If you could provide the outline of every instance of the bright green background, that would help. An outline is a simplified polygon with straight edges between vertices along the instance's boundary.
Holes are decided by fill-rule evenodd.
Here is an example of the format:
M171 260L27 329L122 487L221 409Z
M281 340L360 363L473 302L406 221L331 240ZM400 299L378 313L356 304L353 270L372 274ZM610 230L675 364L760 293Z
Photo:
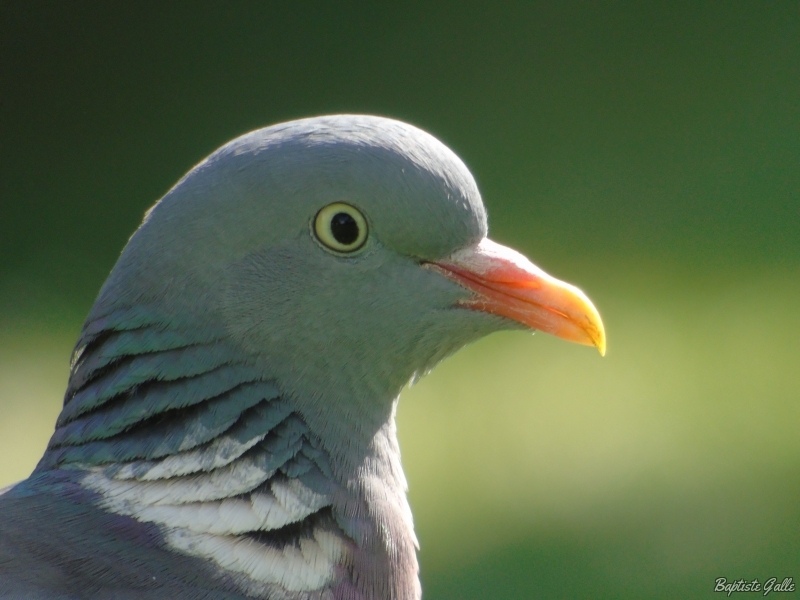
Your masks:
M742 579L800 576L800 4L752 1L740 2L360 3L69 3L1 2L0 16L0 486L28 475L51 433L66 378L69 351L97 290L145 210L189 168L223 142L250 129L296 117L345 111L381 114L410 121L440 137L462 157L476 176L489 209L492 238L526 252L538 265L586 290L604 315L609 343L608 357L541 335L497 334L463 351L405 394L398 420L419 538L426 600L562 598L711 598L715 578Z

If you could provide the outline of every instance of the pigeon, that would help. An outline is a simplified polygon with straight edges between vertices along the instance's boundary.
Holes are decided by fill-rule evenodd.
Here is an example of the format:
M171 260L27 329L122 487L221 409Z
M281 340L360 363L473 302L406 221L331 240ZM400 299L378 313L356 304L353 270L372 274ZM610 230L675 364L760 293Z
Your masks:
M476 182L464 163L439 140L411 125L378 116L334 115L292 121L253 131L228 142L192 169L148 211L102 287L77 340L63 406L45 453L30 477L0 494L0 599L128 599L415 600L421 597L416 540L396 433L395 414L401 389L463 346L500 329L538 330L605 351L605 333L599 313L582 291L545 273L522 255L487 238L487 216Z

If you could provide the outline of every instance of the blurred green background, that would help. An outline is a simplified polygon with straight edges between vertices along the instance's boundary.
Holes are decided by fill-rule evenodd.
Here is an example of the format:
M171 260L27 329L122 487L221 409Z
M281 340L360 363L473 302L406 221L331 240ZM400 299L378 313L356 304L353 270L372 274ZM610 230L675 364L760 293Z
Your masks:
M453 148L473 170L489 210L492 238L521 250L552 274L582 286L603 313L609 340L608 356L541 335L497 334L464 350L405 393L397 418L418 531L425 600L563 598L713 598L714 579L800 578L800 6L797 2L671 2L173 3L1 2L0 22L0 487L29 474L50 435L66 380L71 345L102 281L146 209L197 161L229 139L251 129L297 117L339 112L365 112L400 118L428 130Z

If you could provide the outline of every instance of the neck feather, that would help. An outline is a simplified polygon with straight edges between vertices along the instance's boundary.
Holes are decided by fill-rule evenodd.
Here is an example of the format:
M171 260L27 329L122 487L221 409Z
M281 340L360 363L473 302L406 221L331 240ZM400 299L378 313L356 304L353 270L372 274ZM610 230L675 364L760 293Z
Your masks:
M87 323L76 350L64 407L47 450L37 470L77 469L83 472L82 486L97 493L101 508L159 526L168 549L211 562L245 593L256 597L414 600L420 596L415 540L395 431L393 401L388 398L389 414L365 443L350 448L344 461L342 447L333 446L308 423L315 423L253 357L228 344L223 333L164 321L138 308L119 311Z

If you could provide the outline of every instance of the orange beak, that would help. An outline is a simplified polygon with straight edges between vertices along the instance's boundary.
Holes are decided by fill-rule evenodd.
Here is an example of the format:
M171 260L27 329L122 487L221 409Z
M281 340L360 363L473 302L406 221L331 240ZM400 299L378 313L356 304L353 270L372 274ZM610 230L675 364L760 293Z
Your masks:
M597 347L601 355L605 355L606 341L602 320L594 305L580 289L552 277L533 264L521 254L511 249L484 238L476 247L459 251L442 261L424 265L474 292L474 296L460 302L461 306L505 317L533 328L573 342Z

